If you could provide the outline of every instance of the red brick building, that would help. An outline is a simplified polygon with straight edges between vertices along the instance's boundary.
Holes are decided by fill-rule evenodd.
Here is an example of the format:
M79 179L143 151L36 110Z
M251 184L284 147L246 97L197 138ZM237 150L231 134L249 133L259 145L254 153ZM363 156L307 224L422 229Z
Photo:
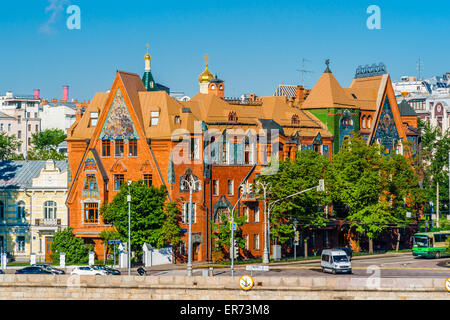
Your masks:
M297 151L303 149L313 149L331 158L333 137L324 124L308 111L298 108L304 99L303 88L299 87L297 98L289 100L285 97L253 97L244 101L227 100L224 96L225 88L224 82L211 74L206 68L199 78L201 90L207 93L199 93L189 101L177 101L164 90L158 90L158 85L150 87L154 80L150 73L150 55L146 55L146 73L142 79L136 74L118 71L109 92L96 94L85 110L69 130L67 139L71 177L67 202L69 210L69 223L76 235L93 244L99 259L103 258L105 245L98 235L103 229L113 227L102 220L99 210L102 203L111 202L123 182L141 180L156 186L166 185L169 200L178 202L182 211L183 228L188 228L187 207L189 192L180 186L185 176L195 175L200 181L201 187L193 193L193 260L203 261L211 260L214 245L211 235L210 221L216 222L222 211L228 212L237 202L240 184L252 184L255 178L268 163L273 155L281 159L294 158ZM246 250L240 250L243 256L262 257L264 238L264 228L263 203L250 194L238 204L238 215L248 215L248 223L241 228L247 243ZM183 236L187 244L187 233Z

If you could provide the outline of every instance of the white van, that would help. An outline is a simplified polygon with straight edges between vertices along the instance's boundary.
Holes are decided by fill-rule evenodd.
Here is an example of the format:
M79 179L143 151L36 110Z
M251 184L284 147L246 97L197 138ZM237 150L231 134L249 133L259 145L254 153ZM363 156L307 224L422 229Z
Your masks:
M351 263L347 255L344 250L331 249L327 249L322 251L321 260L321 267L323 272L330 272L334 274L341 272L352 273Z

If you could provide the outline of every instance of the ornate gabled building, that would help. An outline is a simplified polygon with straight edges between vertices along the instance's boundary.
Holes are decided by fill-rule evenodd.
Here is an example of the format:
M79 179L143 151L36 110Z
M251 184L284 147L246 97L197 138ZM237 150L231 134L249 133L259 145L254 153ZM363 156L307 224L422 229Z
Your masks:
M386 148L386 153L404 153L402 142L411 142L410 147L414 150L418 150L417 117L408 112L400 112L393 89L390 77L383 64L363 67L359 67L349 88L342 88L332 73L327 63L327 68L311 91L304 103L299 107L303 110L308 110L326 124L328 128L335 138L333 146L334 153L337 153L342 145L343 140L353 132L359 133L363 139L372 144L378 142Z
M228 101L224 97L225 83L211 74L207 66L199 78L200 92L189 101L178 101L168 95L166 91L149 91L143 80L136 74L118 71L109 92L96 94L82 116L69 130L67 139L71 176L67 201L69 212L69 222L76 235L93 244L99 258L103 258L104 244L99 236L101 230L113 227L103 220L99 212L101 204L112 201L122 184L129 180L142 180L149 185L166 186L169 200L179 203L182 214L182 228L187 229L189 192L183 185L184 177L193 176L200 181L200 186L193 192L193 258L200 261L211 260L215 245L211 235L211 221L219 223L221 212L228 212L237 203L242 185L251 184L264 167L268 165L272 156L294 159L297 151L303 149L316 150L331 159L333 137L324 124L310 112L295 106L293 102L285 97L259 97L257 101L245 103L241 101ZM242 227L247 243L245 250L241 250L241 254L248 257L261 257L263 250L263 215L262 204L255 197L253 193L249 193L237 206L237 214L247 216L248 223ZM181 252L186 254L186 246L181 245ZM187 243L187 233L183 238Z

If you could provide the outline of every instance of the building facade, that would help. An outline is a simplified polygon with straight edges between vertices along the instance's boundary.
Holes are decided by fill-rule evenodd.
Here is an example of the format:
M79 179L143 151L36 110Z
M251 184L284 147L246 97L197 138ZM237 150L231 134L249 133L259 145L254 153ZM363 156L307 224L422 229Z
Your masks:
M67 195L68 166L66 161L0 161L0 247L3 252L8 252L9 256L18 261L29 261L31 252L35 254L37 261L50 261L51 245L54 233L59 230L66 228L68 224L67 208L65 202Z
M294 106L294 100L283 97L253 97L244 101L226 99L224 81L212 76L207 66L199 78L200 92L188 101L178 101L167 94L167 90L156 90L145 85L149 76L140 77L136 74L118 71L109 92L96 94L80 119L69 129L67 138L70 169L73 178L69 185L68 204L70 223L77 236L84 238L86 242L94 244L97 255L102 258L104 245L98 234L103 230L114 227L102 220L99 209L103 203L112 201L123 183L140 180L158 187L164 184L168 191L168 201L177 201L182 212L182 229L188 229L188 211L189 193L184 181L191 176L200 183L193 193L193 258L199 261L211 260L216 247L212 238L211 222L220 223L221 212L228 213L237 202L243 185L251 185L262 169L268 166L271 156L294 159L297 151L304 149L315 150L331 159L333 137L324 124L311 113ZM262 201L258 201L252 193L248 193L237 206L237 214L247 216L248 223L242 227L247 244L240 254L247 257L262 257L264 235ZM185 244L180 247L182 253L187 253ZM186 244L188 235L184 233L183 238ZM146 73L148 64L146 55Z

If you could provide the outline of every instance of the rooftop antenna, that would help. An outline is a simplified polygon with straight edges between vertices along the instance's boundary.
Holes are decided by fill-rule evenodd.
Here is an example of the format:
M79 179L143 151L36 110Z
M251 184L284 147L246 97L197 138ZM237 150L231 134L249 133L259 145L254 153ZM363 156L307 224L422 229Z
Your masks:
M422 80L422 72L423 62L421 58L419 56L419 59L417 63L417 68L419 75L419 80Z
M304 86L305 76L305 74L311 73L315 73L314 72L310 70L306 70L305 67L305 62L311 62L310 60L303 58L302 61L302 69L297 69L297 71L301 73L301 85Z

